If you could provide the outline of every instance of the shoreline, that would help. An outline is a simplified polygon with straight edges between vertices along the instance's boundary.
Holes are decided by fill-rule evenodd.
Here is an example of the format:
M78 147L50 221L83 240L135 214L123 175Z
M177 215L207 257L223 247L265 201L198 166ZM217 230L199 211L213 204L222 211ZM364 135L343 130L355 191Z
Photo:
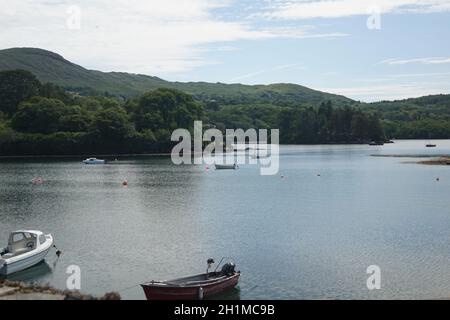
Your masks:
M428 158L427 160L415 161L406 161L403 163L411 163L427 165L449 165L450 167L450 155L413 155L408 154L406 155L370 155L373 157L377 157L398 158Z
M157 152L155 153L145 153L103 154L89 154L85 153L75 154L61 154L49 155L45 154L31 155L0 155L0 160L5 159L20 159L43 158L54 159L63 158L95 157L104 157L108 158L123 157L148 157L167 156L171 156L171 152ZM279 144L279 146L284 146L288 147L293 146L337 146L341 145L346 146L361 146L368 145L369 142L330 142L326 143L315 143L293 144ZM429 157L429 155L384 155L372 155L370 156L385 157ZM396 140L392 140L394 144L397 141L421 141L425 139L398 139ZM450 155L436 155L436 157L445 157ZM443 140L449 140L447 139L433 139L433 141Z
M425 165L445 165L450 166L450 156L446 156L448 157L440 157L428 160L425 160L417 162L417 163Z
M92 295L81 293L77 291L62 290L56 289L47 284L48 285L27 284L23 282L13 281L4 279L0 279L0 300L121 300L121 296L115 292L106 293L100 297L96 297Z

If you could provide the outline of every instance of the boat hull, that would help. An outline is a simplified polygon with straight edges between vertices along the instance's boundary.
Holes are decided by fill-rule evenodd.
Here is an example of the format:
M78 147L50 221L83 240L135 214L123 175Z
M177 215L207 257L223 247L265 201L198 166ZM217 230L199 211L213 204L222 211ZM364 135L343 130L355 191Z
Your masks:
M3 265L0 270L0 275L4 275L3 276L7 275L27 269L39 263L44 260L50 249L50 248L47 249L37 254L20 260L12 263L7 263Z
M223 165L215 164L216 171L217 170L232 170L236 169L236 165Z
M84 164L89 165L98 165L105 164L105 160L97 160L95 161L83 161Z
M53 239L50 234L49 237L50 237L48 241L45 246L38 250L26 253L21 256L18 256L7 259L0 259L0 275L5 276L27 269L39 263L44 260L51 248L53 244Z
M150 283L141 285L148 300L199 300L205 298L209 298L234 288L238 284L240 273L236 273L233 275L211 283L199 284L192 286L162 286L158 284L154 284Z

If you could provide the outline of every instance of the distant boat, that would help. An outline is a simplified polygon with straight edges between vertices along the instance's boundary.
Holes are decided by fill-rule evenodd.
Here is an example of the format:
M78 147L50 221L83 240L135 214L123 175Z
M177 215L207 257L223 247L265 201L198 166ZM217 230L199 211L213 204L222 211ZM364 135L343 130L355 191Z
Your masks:
M84 162L82 163L90 165L97 164L105 164L106 162L105 160L94 158L89 158L82 161Z
M380 146L384 145L384 142L382 141L372 141L368 144L371 146Z
M0 249L0 275L7 275L24 270L37 264L44 260L46 256L53 244L53 239L51 234L44 235L41 231L27 230L20 230L12 232L9 236L7 248Z
M229 165L225 164L221 165L222 164L215 164L216 171L217 170L232 169L236 169L236 164Z
M222 293L235 287L238 283L240 275L240 271L235 271L235 264L231 261L224 264L219 272L217 270L225 258L223 258L214 271L209 272L209 269L214 262L214 259L208 259L208 268L206 272L207 273L164 281L151 281L141 285L148 300L200 300Z
M261 149L257 149L250 157L253 159L266 159L270 157L271 156L269 152L267 150Z
M427 142L426 147L429 148L433 148L437 146L436 144L432 143L430 135L427 140Z

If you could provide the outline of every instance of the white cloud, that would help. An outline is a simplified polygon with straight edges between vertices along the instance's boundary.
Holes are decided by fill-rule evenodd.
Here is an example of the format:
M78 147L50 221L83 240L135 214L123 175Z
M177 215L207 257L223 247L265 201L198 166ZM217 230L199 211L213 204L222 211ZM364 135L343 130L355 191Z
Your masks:
M64 1L25 0L12 2L0 0L0 7L9 9L0 14L1 44L3 48L20 46L39 47L55 51L78 63L98 68L105 71L114 70L155 74L166 74L174 72L182 72L205 64L214 63L203 57L200 47L204 45L246 39L259 39L267 37L266 33L254 30L241 23L221 21L213 18L211 11L225 5L224 1L188 0L117 0L113 2L104 0L88 1ZM66 23L69 16L67 9L75 3L81 8L81 30L69 30Z
M293 19L330 18L334 18L361 15L369 15L373 13L375 8L377 12L384 13L389 13L393 12L398 13L406 12L423 13L450 11L450 4L448 0L291 0L287 1L275 1L266 12L261 15L270 18Z
M424 83L407 83L399 84L379 85L344 87L339 88L335 87L320 88L319 90L346 96L353 99L369 102L384 100L393 100L411 98L435 94L450 93L448 87L448 83L433 83L428 82Z
M295 70L304 69L297 64L285 64L283 65L279 65L268 69L264 69L249 73L237 76L229 80L231 83L239 81L246 79L253 78L260 75L268 73L270 73L287 69L297 69Z
M332 38L346 36L342 33L313 33L313 27L307 26L263 28L252 26L247 22L224 20L215 10L225 9L234 3L229 0L91 0L24 0L18 1L0 0L0 26L2 30L0 37L0 48L19 47L35 47L44 48L59 53L70 60L87 67L104 71L121 71L161 75L179 74L204 65L220 63L207 58L207 51L228 50L232 47L226 44L240 40L254 40L283 37L296 38ZM69 17L68 8L75 5L81 9L81 29L73 30L66 27Z
M416 64L424 64L428 65L439 64L445 64L450 63L450 57L427 57L429 58L425 58L403 59L391 59L385 60L380 62L380 64L395 65Z

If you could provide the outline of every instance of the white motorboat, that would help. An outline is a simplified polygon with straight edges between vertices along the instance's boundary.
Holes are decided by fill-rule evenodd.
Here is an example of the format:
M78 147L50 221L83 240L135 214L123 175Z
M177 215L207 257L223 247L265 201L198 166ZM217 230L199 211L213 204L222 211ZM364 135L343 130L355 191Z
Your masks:
M224 164L215 164L215 166L216 170L231 169L236 169L236 164L230 164L232 165Z
M44 234L43 232L34 230L19 230L11 233L8 240L8 245L6 248L0 249L0 275L7 275L24 270L35 265L44 260L53 244L53 238L51 234Z
M83 163L86 164L105 164L106 161L102 159L93 158L90 158L83 160Z

